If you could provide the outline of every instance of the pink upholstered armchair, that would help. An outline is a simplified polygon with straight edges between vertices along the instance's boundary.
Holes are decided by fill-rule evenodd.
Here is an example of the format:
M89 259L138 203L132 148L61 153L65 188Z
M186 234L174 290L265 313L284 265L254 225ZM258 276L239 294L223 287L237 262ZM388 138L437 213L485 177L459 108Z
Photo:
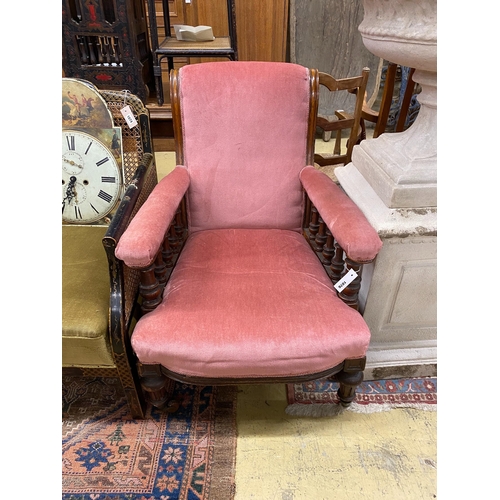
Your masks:
M318 71L287 63L247 62L209 62L182 67L171 74L171 95L178 166L158 184L121 238L115 255L129 266L142 270L143 314L131 336L142 384L152 403L159 408L169 408L171 379L195 384L288 383L333 376L340 383L339 398L345 406L353 400L356 386L361 382L371 333L356 306L362 265L374 259L383 244L362 213L331 179L313 167L315 123L318 101ZM339 294L333 286L352 268L359 276Z

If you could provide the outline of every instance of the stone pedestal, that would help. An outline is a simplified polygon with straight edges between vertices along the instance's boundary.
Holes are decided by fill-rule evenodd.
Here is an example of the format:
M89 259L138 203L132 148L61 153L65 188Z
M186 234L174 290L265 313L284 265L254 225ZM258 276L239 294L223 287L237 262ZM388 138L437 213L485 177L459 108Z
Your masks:
M423 87L418 99L421 105L417 119L409 129L402 133L384 134L375 139L367 139L353 149L352 163L336 169L335 173L342 187L366 215L383 240L384 245L375 263L363 276L362 301L363 313L372 333L372 340L367 358L366 379L429 375L435 374L437 359L436 347L437 333L436 255L437 251L437 69L436 0L363 0L364 17L359 29L366 47L376 55L392 62L415 68L414 79Z

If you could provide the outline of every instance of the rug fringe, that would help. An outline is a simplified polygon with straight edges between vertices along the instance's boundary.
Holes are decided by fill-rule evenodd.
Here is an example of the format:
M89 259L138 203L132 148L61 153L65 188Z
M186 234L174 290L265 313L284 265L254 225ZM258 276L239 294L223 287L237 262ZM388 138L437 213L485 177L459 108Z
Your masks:
M365 405L356 403L352 403L346 408L339 404L291 404L286 407L285 413L291 416L308 417L315 417L315 418L336 416L348 411L356 413L362 413L366 414L384 412L389 411L395 408L408 408L426 411L437 411L437 405L433 404L409 403L383 404L371 404Z

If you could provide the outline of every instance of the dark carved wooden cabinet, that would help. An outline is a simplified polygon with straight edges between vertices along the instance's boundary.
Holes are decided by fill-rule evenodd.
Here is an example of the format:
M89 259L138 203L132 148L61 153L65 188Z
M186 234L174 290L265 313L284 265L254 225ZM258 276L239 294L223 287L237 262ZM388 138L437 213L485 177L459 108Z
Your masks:
M154 83L153 76L152 58L148 33L144 0L62 0L63 47L63 69L65 77L86 79L101 89L118 90L128 90L139 97L145 102Z

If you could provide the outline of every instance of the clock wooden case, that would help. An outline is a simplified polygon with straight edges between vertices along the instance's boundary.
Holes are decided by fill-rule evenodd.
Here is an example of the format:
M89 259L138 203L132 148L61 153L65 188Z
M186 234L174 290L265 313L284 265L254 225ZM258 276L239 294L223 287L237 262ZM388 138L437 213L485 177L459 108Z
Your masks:
M63 70L66 77L85 79L96 85L99 89L120 90L128 90L137 96L145 103L149 93L149 88L154 84L153 77L152 56L150 48L144 0L62 0Z

